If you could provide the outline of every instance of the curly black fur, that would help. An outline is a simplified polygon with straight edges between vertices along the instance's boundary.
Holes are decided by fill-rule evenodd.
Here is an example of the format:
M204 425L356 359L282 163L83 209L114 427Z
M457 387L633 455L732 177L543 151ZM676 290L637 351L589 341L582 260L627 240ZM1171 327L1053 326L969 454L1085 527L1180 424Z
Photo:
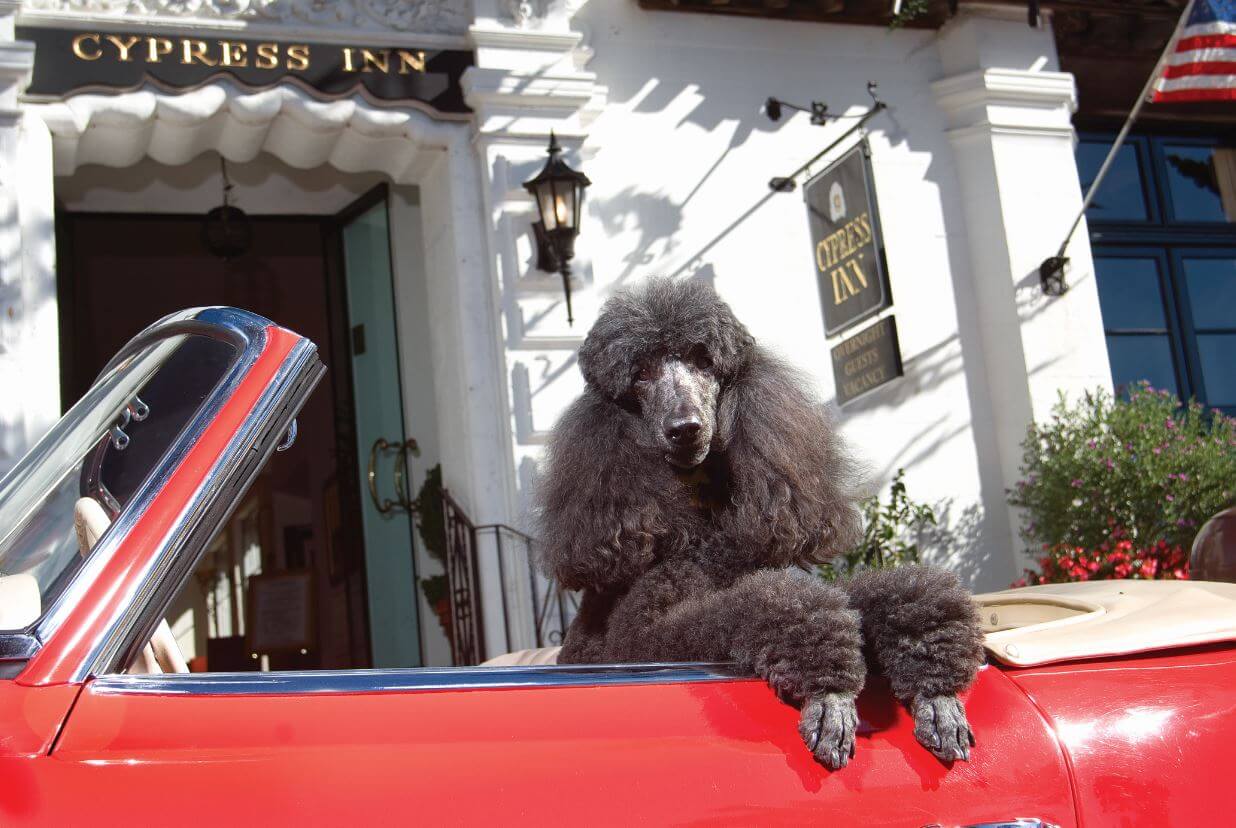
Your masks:
M760 347L715 292L702 283L657 279L608 300L578 356L587 386L552 432L539 491L543 565L566 587L585 591L579 614L569 629L560 659L563 663L707 660L733 661L766 679L783 698L802 707L801 734L816 758L833 768L844 765L854 750L854 698L864 683L863 636L900 697L912 704L924 743L944 759L968 757L969 731L959 707L945 703L970 683L981 660L976 615L966 593L949 574L925 568L865 576L835 587L790 567L821 563L855 543L862 526L850 492L851 469L823 407L813 400L794 371ZM691 400L713 400L715 409L705 412L700 465L686 469L667 461L659 412L649 411L651 395L638 393L652 372L649 365L671 365L664 376L699 391Z

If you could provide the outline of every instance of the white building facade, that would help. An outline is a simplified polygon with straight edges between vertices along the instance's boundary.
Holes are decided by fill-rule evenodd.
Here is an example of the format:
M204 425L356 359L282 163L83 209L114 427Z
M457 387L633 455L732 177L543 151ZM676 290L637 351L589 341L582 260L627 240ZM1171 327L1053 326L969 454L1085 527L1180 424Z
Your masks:
M132 231L153 249L175 234L158 223L204 216L222 197L219 156L226 160L231 202L253 217L254 245L275 220L302 221L317 263L332 258L321 232L342 232L344 302L306 292L304 304L326 306L324 356L352 353L352 391L336 389L334 415L357 440L306 493L270 496L271 509L304 516L278 520L271 566L332 566L328 508L318 497L337 477L365 497L368 409L384 405L403 419L390 442L414 437L419 452L408 457L411 490L438 464L451 495L475 526L528 528L529 495L548 430L582 385L574 356L601 304L614 291L655 273L710 280L757 338L805 370L823 401L837 397L829 349L861 327L827 338L803 192L772 193L767 181L794 169L844 132L870 104L869 81L889 107L865 127L893 304L877 316L896 318L903 375L838 408L839 424L876 490L903 467L911 497L934 505L947 530L928 553L979 589L1005 587L1026 564L1006 491L1017 481L1024 434L1059 398L1113 385L1086 225L1069 246L1068 292L1045 296L1038 272L1080 210L1074 77L1060 70L1050 19L1029 27L1024 5L968 3L940 26L915 29L661 11L627 0L345 0L328 4L297 0L6 0L0 11L0 378L0 468L8 469L61 412L107 338L90 319L115 319L116 336L162 315L160 286L107 289L107 275L141 268L107 245ZM242 40L371 50L448 50L473 56L458 84L470 113L376 99L361 91L326 98L292 78L255 89L226 76L218 44ZM39 28L97 35L83 49L108 48L108 33L157 54L157 39L206 41L221 74L204 83L30 94L28 87L44 56L22 34ZM366 549L356 584L322 574L323 587L367 605L368 661L377 664L450 662L446 628L432 636L434 596L414 584L444 570L412 531L414 551L389 557ZM568 324L559 275L536 269L535 206L521 185L542 167L551 130L590 181L572 269L575 324ZM540 600L529 583L526 547L481 531L474 573L485 653L533 645ZM385 338L355 292L373 262L357 264L355 202L382 184L394 335ZM310 312L272 304L257 267L227 270L216 302L263 305L283 325ZM761 109L768 96L792 102L824 101L837 119L819 127L801 112L774 122ZM214 260L185 246L152 264L169 284ZM359 354L389 348L388 380L367 391ZM306 527L318 565L290 552L297 519ZM389 495L390 456L378 452L379 501ZM291 256L300 236L288 231L270 256ZM859 140L857 134L812 168L819 172ZM391 631L419 623L420 643ZM168 287L167 302L200 295ZM351 633L333 648L362 647Z

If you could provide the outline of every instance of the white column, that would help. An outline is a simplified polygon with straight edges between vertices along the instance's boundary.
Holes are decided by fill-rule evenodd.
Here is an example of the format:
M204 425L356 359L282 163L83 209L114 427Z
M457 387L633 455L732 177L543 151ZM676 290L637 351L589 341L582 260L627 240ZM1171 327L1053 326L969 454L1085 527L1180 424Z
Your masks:
M468 34L476 49L476 64L464 77L465 98L476 114L476 151L482 178L480 185L485 210L491 284L503 323L504 408L509 424L503 451L519 490L513 493L513 524L530 529L528 493L537 459L554 418L583 383L550 383L561 371L577 376L573 357L594 317L596 306L587 259L589 235L600 230L584 226L572 265L575 323L568 325L559 275L537 271L532 229L537 209L521 184L541 169L551 129L555 132L572 166L587 165L580 155L590 115L604 98L605 91L583 66L588 56L580 34L570 26L571 3L475 0L476 20ZM519 546L508 544L502 554L507 583L499 586L496 549L482 549L482 588L486 598L486 636L490 654L534 645L534 630L527 557ZM489 598L501 588L512 616L510 640L505 639L499 603Z
M1082 203L1074 152L1075 136L1071 121L1077 103L1073 76L1059 72L1052 33L1046 25L1035 30L1026 24L1024 10L975 6L967 7L941 31L938 46L946 76L932 85L936 100L946 118L963 202L971 284L957 284L958 294L968 294L973 315L960 319L966 358L983 364L989 410L974 410L976 439L988 443L979 454L991 457L982 470L985 506L993 529L1006 520L1012 552L1006 559L1010 578L1025 565L1016 514L1006 506L1005 492L1018 478L1026 429L1032 421L1046 418L1061 392L1071 398L1099 386L1110 388L1110 375L1086 226L1080 226L1070 248L1069 290L1063 297L1044 296L1037 269L1044 258L1053 255ZM996 536L988 541L1004 547Z
M34 45L14 41L14 16L20 4L14 0L0 0L0 389L0 475L8 470L59 416L59 350L55 264L53 189L51 143L48 130L38 117L24 113L17 99L30 80L34 57Z

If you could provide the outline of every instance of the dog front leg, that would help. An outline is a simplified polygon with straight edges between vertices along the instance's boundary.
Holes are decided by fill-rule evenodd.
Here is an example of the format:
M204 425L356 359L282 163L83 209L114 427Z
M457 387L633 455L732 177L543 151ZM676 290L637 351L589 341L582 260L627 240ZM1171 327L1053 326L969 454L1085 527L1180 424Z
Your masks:
M916 723L915 734L919 742L943 761L968 760L974 737L957 694L970 685L983 661L982 639L977 612L970 595L953 574L936 567L906 566L889 569L862 571L840 585L851 595L852 606L860 612L864 638L882 672L888 677L894 694L909 706Z
M623 641L623 660L684 661L731 661L765 679L781 698L801 706L800 734L816 759L832 769L843 767L853 755L857 718L855 699L865 679L859 620L843 592L801 572L762 570L742 577L727 589L695 593L663 609L650 602L645 612L618 613L612 618L609 642Z

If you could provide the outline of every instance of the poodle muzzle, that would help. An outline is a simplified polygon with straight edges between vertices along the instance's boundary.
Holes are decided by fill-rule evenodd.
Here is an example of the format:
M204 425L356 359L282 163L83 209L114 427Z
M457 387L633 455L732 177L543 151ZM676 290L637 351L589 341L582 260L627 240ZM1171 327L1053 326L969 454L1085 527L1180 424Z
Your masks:
M671 357L662 361L652 380L638 385L636 391L640 399L643 418L653 432L654 439L661 449L667 462L679 468L692 468L702 463L709 453L716 427L716 410L720 383L709 372L693 364Z

